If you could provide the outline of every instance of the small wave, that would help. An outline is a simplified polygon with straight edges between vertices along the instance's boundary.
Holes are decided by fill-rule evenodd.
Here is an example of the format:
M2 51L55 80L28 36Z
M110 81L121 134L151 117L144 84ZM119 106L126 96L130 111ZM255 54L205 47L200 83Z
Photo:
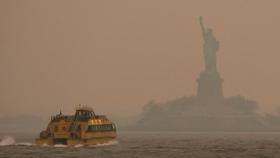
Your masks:
M52 147L64 148L68 146L66 145L60 144L56 144Z
M4 146L13 145L16 143L15 139L11 136L4 136L2 140L1 138L0 145L0 146Z
M35 144L28 142L18 142L20 143L16 143L15 145L22 146L33 146Z
M117 140L113 140L115 141L111 141L107 143L98 144L94 145L88 145L91 147L97 147L108 146L115 145L119 144Z
M85 145L81 144L78 144L73 147L77 148L82 147Z

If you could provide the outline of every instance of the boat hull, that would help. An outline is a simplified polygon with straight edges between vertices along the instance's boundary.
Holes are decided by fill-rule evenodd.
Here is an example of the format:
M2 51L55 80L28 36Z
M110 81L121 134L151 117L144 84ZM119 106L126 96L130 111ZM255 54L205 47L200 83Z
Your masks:
M53 140L54 139L36 139L35 144L38 145L53 145L60 144L65 145L72 146L80 144L85 145L89 145L106 144L117 140L115 139L117 138L95 138L91 139L87 139L83 140L79 139L65 139L65 141L61 141L61 142Z

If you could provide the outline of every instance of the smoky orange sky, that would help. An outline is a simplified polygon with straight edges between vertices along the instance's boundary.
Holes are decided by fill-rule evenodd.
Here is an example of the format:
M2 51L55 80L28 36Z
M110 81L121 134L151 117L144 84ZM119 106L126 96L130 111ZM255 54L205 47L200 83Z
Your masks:
M280 104L279 92L280 88L280 39L280 1L276 0L167 0L95 0L90 1L82 0L24 0L0 0L0 7L0 115L34 114L48 116L61 110L72 114L73 107L80 103L92 106L99 113L128 116L141 112L142 106L151 99L158 101L165 101L182 96L196 95L196 79L203 68L202 43L203 42L197 16L203 16L205 25L214 29L214 34L220 42L220 49L218 53L218 68L224 80L224 96L241 95L251 99L256 100L264 111L268 111Z

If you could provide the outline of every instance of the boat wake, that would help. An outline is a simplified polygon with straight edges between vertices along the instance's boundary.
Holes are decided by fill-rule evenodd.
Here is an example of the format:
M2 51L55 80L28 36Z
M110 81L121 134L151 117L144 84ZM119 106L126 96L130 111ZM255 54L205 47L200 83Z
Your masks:
M69 146L61 144L60 144L56 144L52 146L58 148L64 148Z
M10 136L4 136L4 137L0 139L0 146L35 146L36 144L29 142L16 142L16 139L14 137ZM99 147L115 145L119 144L117 140L113 140L115 141L111 141L107 143L98 144L92 145L88 145L78 144L74 146L75 148L88 147ZM45 145L41 145L39 146L46 147L52 147L59 148L72 147L70 146L65 145L61 144L51 145L43 144Z
M0 140L0 146L10 146L14 145L19 146L31 146L35 144L28 142L19 142L17 143L14 137L10 136L5 136L1 139Z
M87 147L101 147L106 146L117 145L118 143L118 141L114 140L116 141L111 141L107 143L106 143L91 145L78 144L73 146L63 145L64 144L49 145L45 145L45 147L54 147L59 148L72 147L76 148Z
M26 142L18 142L20 143L15 143L15 145L22 146L31 146L36 145L34 143Z
M113 140L115 141L111 141L107 143L98 144L94 145L89 145L89 147L97 147L108 146L115 145L119 144L117 140Z
M82 144L78 144L73 147L78 148L85 146Z
M0 146L4 146L13 145L16 143L15 139L11 136L5 136L1 139L0 144Z

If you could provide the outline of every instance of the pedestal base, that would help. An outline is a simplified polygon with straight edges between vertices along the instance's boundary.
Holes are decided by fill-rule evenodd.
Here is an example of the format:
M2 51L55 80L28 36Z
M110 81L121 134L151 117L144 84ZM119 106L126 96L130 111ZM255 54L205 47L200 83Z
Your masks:
M223 95L223 90L222 86L223 80L220 76L218 72L202 72L197 80L198 83L197 96L199 100L209 102L209 101L214 102L222 100L224 98Z

